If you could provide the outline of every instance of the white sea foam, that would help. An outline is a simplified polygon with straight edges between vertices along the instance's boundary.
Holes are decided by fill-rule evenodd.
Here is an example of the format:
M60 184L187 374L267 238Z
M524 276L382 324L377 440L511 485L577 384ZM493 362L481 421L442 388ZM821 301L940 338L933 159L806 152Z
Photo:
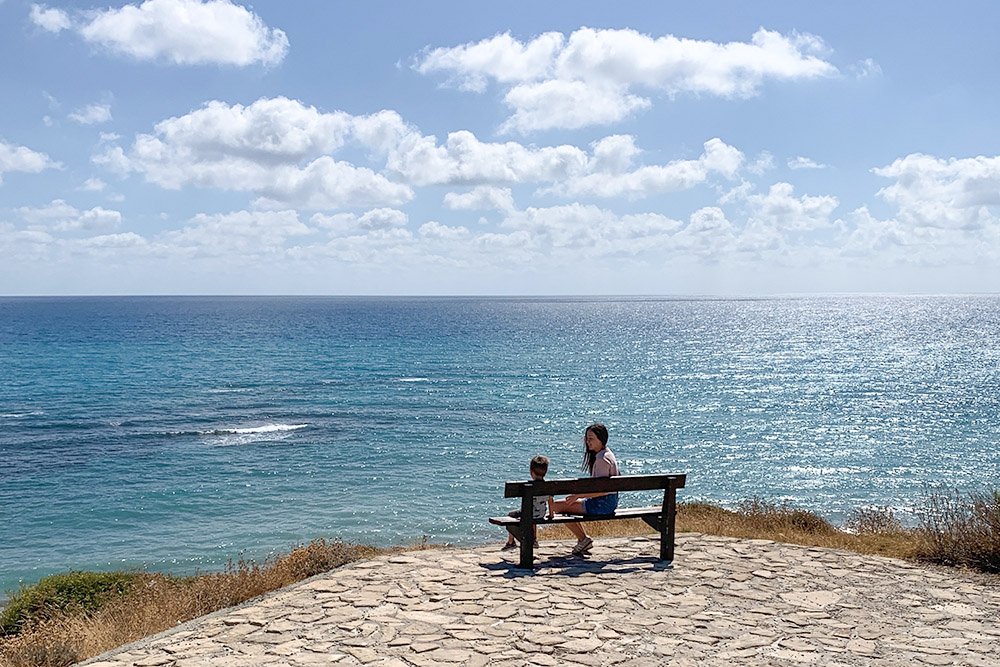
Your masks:
M262 426L213 430L201 434L207 436L217 436L207 440L211 444L217 446L238 446L258 442L271 442L285 439L291 436L293 432L306 428L309 424L268 424Z
M24 417L41 415L45 413L42 411L30 411L32 412L16 413L0 413L0 418L13 419L24 418Z
M429 378L423 377L403 377L398 379L395 381L402 382L429 382Z
M257 427L229 429L224 429L213 431L213 433L222 435L231 434L239 435L252 434L261 434L292 431L306 428L309 424L298 424L294 425L284 424L271 424Z

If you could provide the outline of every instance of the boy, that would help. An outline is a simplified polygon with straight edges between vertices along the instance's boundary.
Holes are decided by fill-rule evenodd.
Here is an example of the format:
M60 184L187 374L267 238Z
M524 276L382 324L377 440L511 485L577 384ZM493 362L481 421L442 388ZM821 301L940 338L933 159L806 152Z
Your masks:
M550 520L553 516L553 496L534 496L533 501L533 519L542 519L547 516ZM531 458L529 470L532 480L543 481L549 465L549 458L540 455ZM506 544L501 548L504 552L518 547L513 529L508 527L509 536ZM519 509L509 512L510 517L519 518L521 513ZM535 536L535 545L537 548L537 525L533 525Z

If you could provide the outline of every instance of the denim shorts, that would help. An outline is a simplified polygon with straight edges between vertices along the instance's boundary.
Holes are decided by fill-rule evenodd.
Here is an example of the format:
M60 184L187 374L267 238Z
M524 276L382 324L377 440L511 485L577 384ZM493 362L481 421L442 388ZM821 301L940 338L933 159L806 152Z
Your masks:
M618 503L618 493L614 492L603 496L582 499L583 509L585 515L599 515L612 514L616 510Z

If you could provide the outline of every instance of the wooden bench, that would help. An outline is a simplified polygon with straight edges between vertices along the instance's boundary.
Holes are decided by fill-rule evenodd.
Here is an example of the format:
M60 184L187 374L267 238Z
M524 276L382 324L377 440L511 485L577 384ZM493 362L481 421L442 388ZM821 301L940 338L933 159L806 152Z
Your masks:
M531 569L534 564L533 552L534 526L541 525L640 518L660 533L660 560L673 561L676 506L676 490L685 487L686 474L669 475L649 475L547 480L542 481L510 482L505 483L505 498L521 497L521 508L520 519L508 516L489 518L490 523L501 526L511 528L520 541L520 560L519 567ZM557 514L552 518L534 519L532 510L534 497L605 492L660 490L664 491L662 504L644 507L624 508L619 507L612 515L591 515Z

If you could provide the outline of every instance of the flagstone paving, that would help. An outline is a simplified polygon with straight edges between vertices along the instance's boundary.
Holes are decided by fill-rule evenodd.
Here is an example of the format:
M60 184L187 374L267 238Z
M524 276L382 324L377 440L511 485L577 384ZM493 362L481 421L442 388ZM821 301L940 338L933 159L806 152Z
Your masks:
M570 542L543 542L536 552L540 565L533 573L516 569L517 551L500 553L498 546L408 552L357 562L229 610L225 610L90 661L89 667L155 666L358 665L393 667L444 665L494 666L727 665L1000 665L1000 588L993 578L939 568L926 568L899 560L761 541L682 533L678 538L673 568L656 561L657 538L601 538L588 557L569 557Z

